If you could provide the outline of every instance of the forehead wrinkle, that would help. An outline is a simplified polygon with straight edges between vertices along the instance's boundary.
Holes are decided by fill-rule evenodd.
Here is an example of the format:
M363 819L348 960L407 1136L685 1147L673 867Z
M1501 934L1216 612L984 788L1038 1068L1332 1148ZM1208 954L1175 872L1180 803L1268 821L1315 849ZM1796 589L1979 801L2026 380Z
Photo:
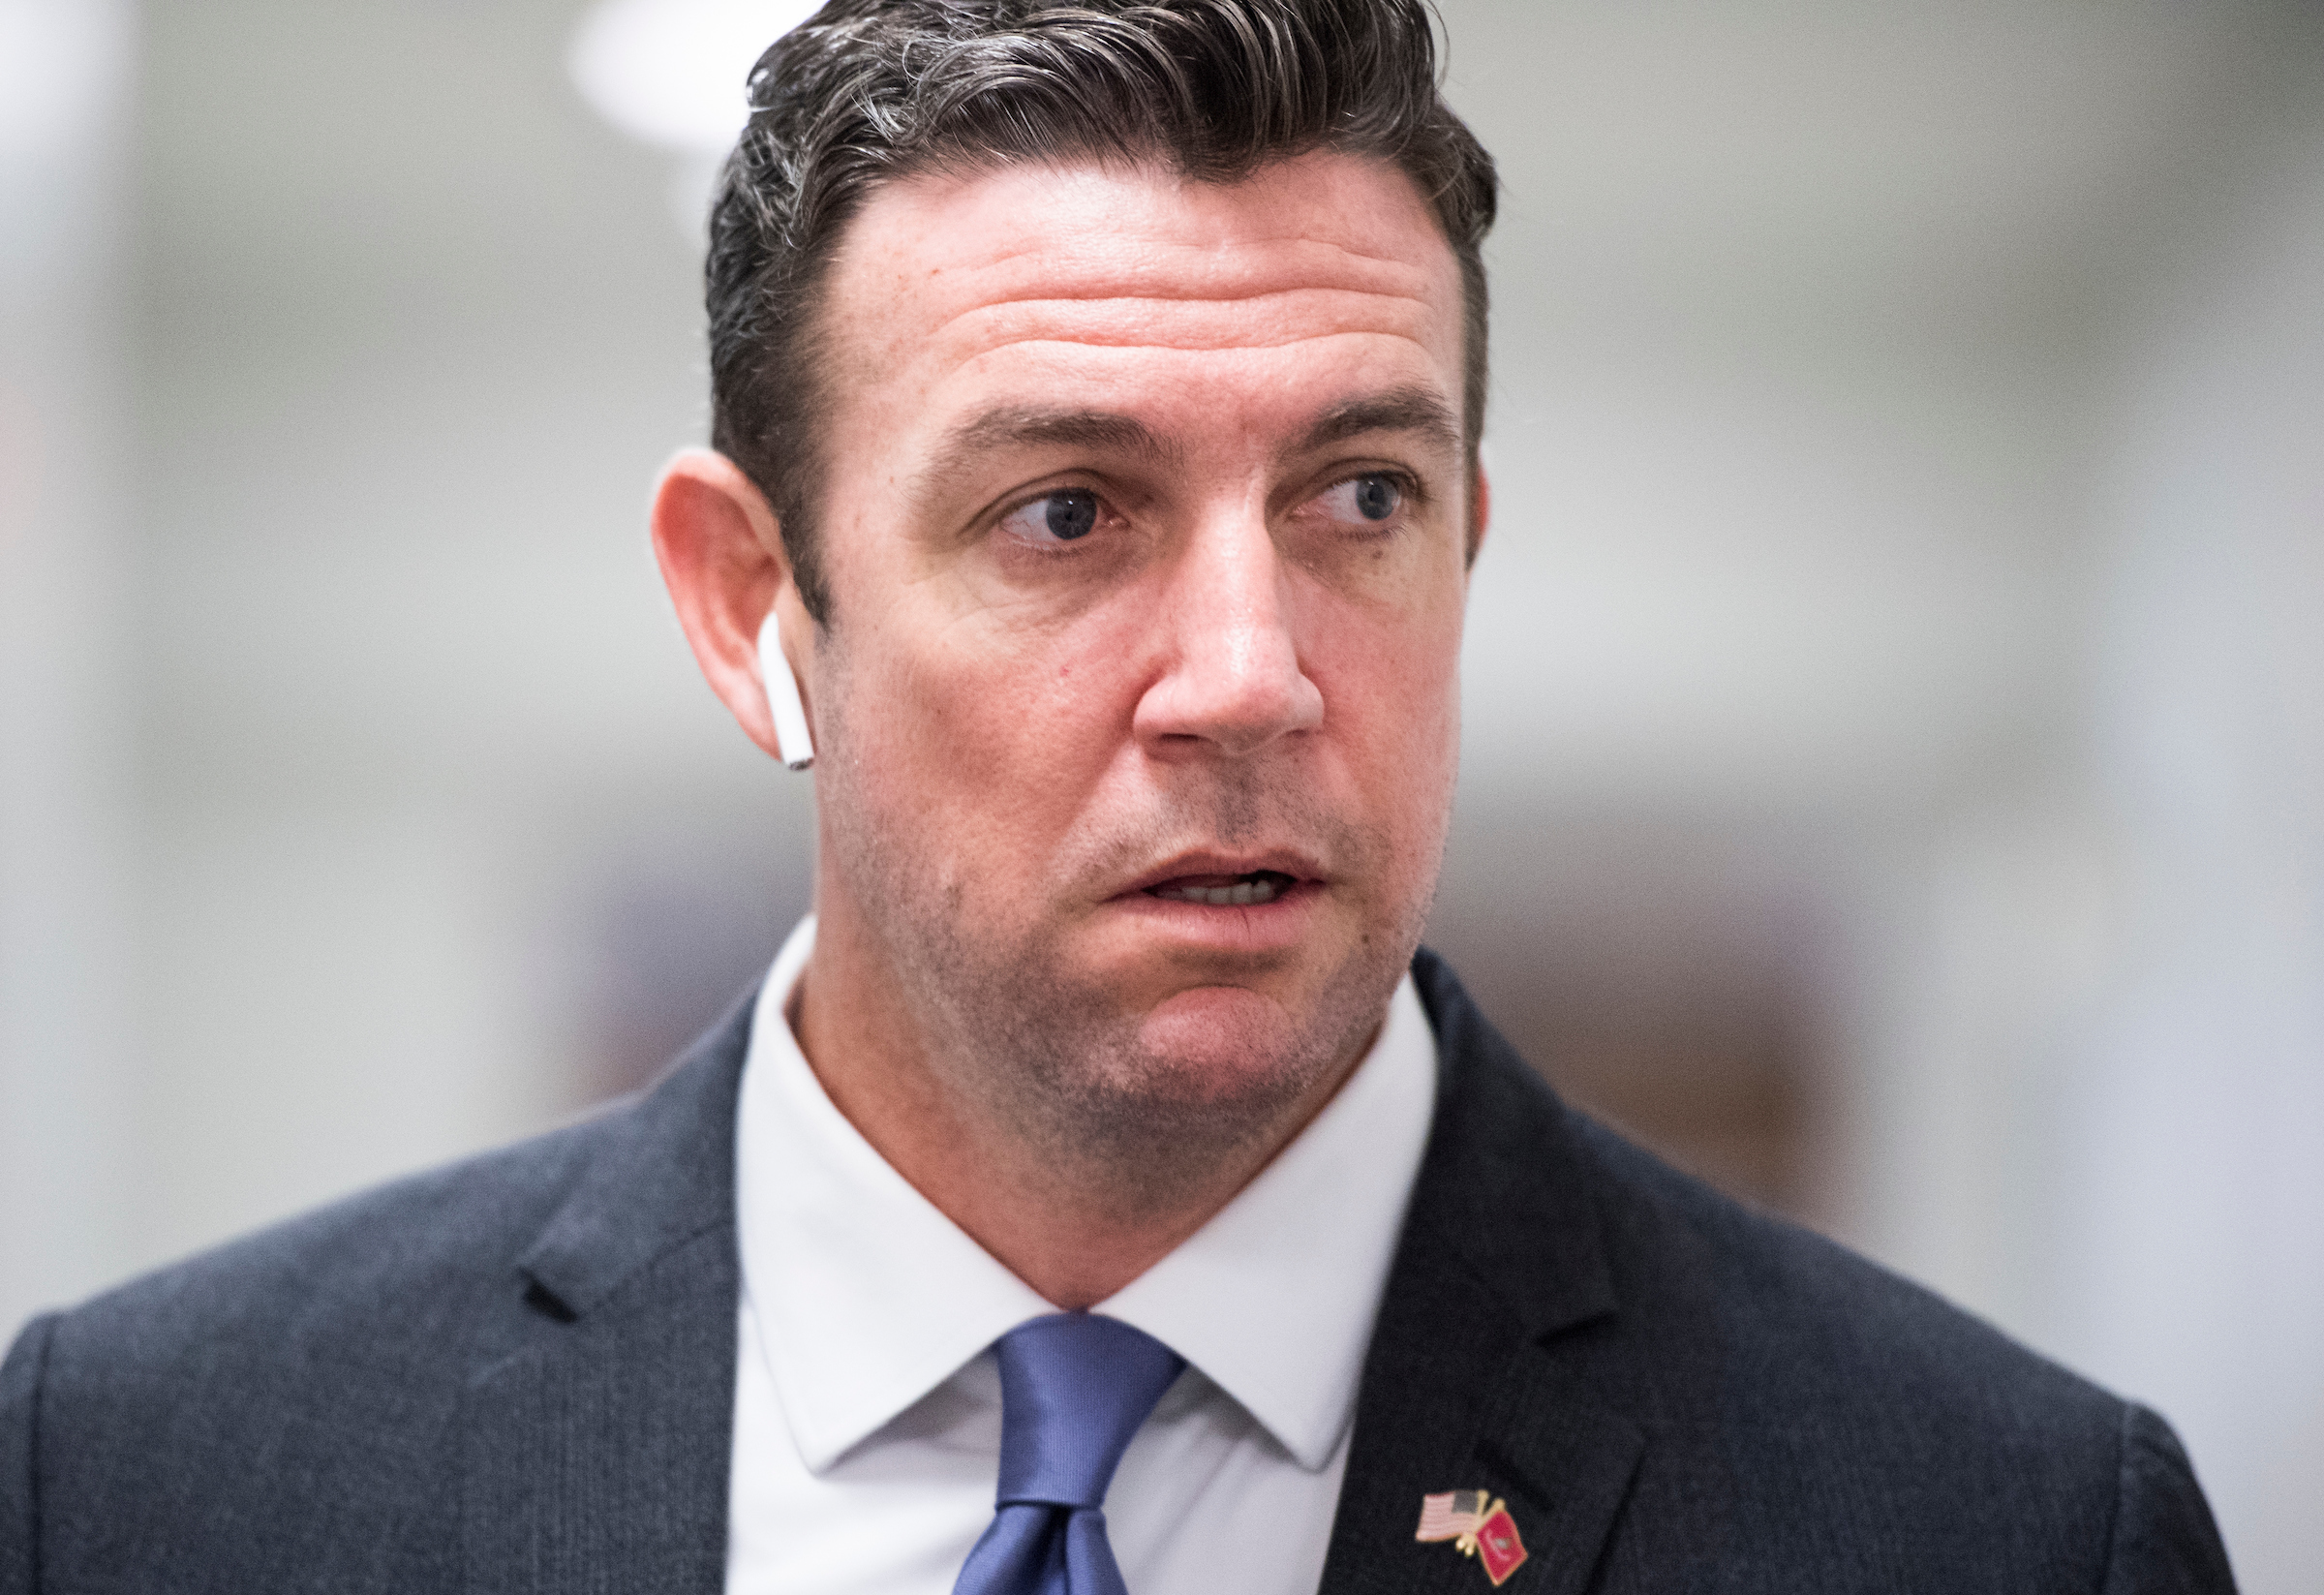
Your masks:
M1032 243L953 270L977 278L1033 275L1053 281L1059 275L1081 275L1106 287L1085 294L1059 289L1046 297L1127 297L1236 299L1301 290L1386 293L1416 299L1423 298L1432 273L1420 263L1393 256L1373 256L1299 234L1279 238L1236 241L1223 245L1150 244L1128 261L1060 261L1054 243ZM1233 259L1260 245L1290 245L1296 258ZM1306 258L1319 251L1332 258L1323 263ZM1238 291L1235 280L1256 285Z
M1196 285L1179 293L1158 291L1118 291L1110 288L1079 292L1058 289L1037 293L1010 294L983 299L949 318L954 321L978 311L1055 304L1085 305L1122 304L1192 304L1241 305L1271 298L1329 297L1374 298L1406 303L1425 309L1428 302L1423 294L1388 289L1304 283L1292 286L1258 288L1239 292L1208 290Z
M1077 327L1111 321L1136 327L1170 319L1199 323L1208 310L1215 322L1238 323L1265 318L1275 305L1285 322L1348 320L1399 327L1438 320L1452 307L1439 304L1427 273L1406 267L1385 282L1377 271L1338 281L1324 273L1265 261L1266 270L1204 271L1183 261L1088 263L1088 269L1061 268L1053 257L1026 255L1022 260L1040 268L1032 274L983 267L972 268L930 308L935 314L922 337L941 340L980 322L996 322L1009 328L1048 318ZM1100 336L1083 340L1100 344L1123 341Z
M1364 281L1387 275L1418 283L1438 274L1439 265L1452 265L1452 252L1425 206L1414 210L1413 249L1374 252L1344 236L1330 236L1336 216L1302 205L1287 224L1259 232L1240 226L1248 216L1211 227L1170 206L1142 195L1081 217L1109 239L1106 249L1080 250L1049 229L1018 227L978 246L954 247L927 263L944 272L973 275L1059 272L1180 280L1191 274L1310 278L1342 272ZM865 214L871 224L842 246L843 256L889 257L956 235L944 217L916 206L903 214L875 199Z
M1037 315L985 316L980 309L950 319L928 342L949 344L959 351L954 363L963 364L1007 348L1051 344L1076 347L1200 353L1277 349L1338 338L1389 338L1410 343L1427 353L1430 346L1415 316L1384 316L1358 325L1347 325L1345 318L1312 314L1264 319L1237 318L1233 325L1197 324L1180 328L1153 324L1156 319L1102 316L1044 317ZM999 323L980 327L980 320Z
M1109 354L1151 354L1191 358L1269 353L1302 344L1325 344L1335 340L1387 341L1409 345L1425 356L1431 353L1427 344L1417 336L1397 331L1360 329L1315 333L1296 332L1274 340L1207 348L1192 348L1182 345L1087 339L1050 335L1007 339L963 355L955 368L964 368L1005 353L1029 353L1050 349L1064 351L1101 351Z

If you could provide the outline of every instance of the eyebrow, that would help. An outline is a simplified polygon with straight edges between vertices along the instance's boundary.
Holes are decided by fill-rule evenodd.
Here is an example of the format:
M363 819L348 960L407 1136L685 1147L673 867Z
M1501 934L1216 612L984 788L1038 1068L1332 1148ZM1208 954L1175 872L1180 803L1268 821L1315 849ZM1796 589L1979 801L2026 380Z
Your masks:
M1089 448L1141 455L1161 464L1176 463L1181 452L1134 417L1115 413L1082 410L1003 409L987 412L951 428L919 476L923 483L940 481L959 473L977 456L999 448L1052 446Z
M1311 427L1296 451L1310 453L1371 432L1393 432L1416 434L1447 452L1456 452L1465 441L1456 416L1447 404L1430 390L1413 385L1350 401L1326 413Z
M964 470L977 456L1001 448L1053 446L1089 448L1139 455L1163 466L1182 461L1183 450L1132 415L1100 411L1008 408L985 412L951 428L916 478L922 491ZM1425 387L1409 386L1347 401L1324 413L1287 454L1310 453L1361 435L1379 432L1413 433L1447 452L1456 452L1464 439L1453 411Z

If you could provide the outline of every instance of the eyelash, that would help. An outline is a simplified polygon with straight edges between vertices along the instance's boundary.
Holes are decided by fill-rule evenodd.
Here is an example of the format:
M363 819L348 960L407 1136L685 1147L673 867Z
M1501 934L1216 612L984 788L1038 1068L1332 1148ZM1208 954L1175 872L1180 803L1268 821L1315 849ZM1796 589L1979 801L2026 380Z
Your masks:
M1374 476L1384 478L1394 485L1406 506L1419 506L1429 502L1426 490L1417 477L1397 468L1376 468L1358 470L1334 478L1313 497L1318 497L1349 482Z
M1354 471L1335 476L1303 503L1309 504L1371 477L1388 482L1398 496L1391 515L1380 521L1348 522L1334 519L1333 524L1341 537L1360 542L1379 542L1395 537L1410 521L1412 516L1429 503L1428 495L1419 480L1409 473L1395 468L1372 468Z
M1089 534L1070 541L1047 541L1019 537L1010 538L1016 545L1038 553L1043 557L1065 557L1082 551L1081 545L1112 522L1124 518L1106 494L1094 486L1070 481L1051 484L1002 505L992 516L991 525L994 532L1004 536L1002 529L1012 516L1045 500L1068 493L1085 493L1096 501L1096 517Z
M1409 510L1428 504L1431 498L1419 478L1410 473L1396 468L1361 469L1333 477L1301 502L1307 504L1340 487L1365 477L1378 476L1390 481L1399 494L1399 510ZM991 524L996 533L1015 514L1051 497L1069 492L1089 493L1097 502L1097 519L1093 533L1112 521L1124 518L1104 492L1094 487L1068 482L1053 484L1005 504L993 513ZM1086 540L1043 542L1025 538L1012 538L1019 546L1037 551L1044 557L1067 557L1083 552L1081 545ZM1378 523L1383 531L1391 523Z

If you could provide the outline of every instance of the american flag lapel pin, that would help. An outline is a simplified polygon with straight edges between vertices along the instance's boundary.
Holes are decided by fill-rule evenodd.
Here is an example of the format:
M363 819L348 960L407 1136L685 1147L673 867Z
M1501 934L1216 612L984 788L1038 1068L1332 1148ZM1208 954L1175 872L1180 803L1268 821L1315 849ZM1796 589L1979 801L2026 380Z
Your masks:
M1456 1490L1424 1495L1416 1540L1422 1543L1451 1541L1463 1555L1477 1556L1494 1587L1498 1587L1529 1557L1506 1502L1483 1490Z

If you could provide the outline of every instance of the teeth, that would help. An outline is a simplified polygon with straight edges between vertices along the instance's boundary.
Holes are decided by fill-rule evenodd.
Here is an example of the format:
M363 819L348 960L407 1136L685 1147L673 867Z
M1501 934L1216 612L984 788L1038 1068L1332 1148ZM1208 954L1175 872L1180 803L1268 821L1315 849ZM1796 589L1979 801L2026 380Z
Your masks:
M1194 887L1161 890L1153 894L1160 898L1217 906L1264 905L1274 901L1281 891L1275 879L1263 877L1238 881L1232 886L1210 887Z

